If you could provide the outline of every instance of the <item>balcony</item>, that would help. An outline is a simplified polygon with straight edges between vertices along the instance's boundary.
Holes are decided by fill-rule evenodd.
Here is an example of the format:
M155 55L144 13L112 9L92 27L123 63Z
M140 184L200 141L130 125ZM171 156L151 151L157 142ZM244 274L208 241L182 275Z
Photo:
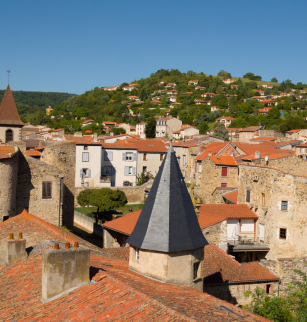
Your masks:
M267 245L266 247L266 242L265 238L261 237L259 237L254 240L253 238L248 238L240 235L239 239L233 239L228 240L228 247L230 252L235 252L256 251L269 251L270 249Z
M111 183L111 177L113 176L109 175L104 175L100 177L100 183Z

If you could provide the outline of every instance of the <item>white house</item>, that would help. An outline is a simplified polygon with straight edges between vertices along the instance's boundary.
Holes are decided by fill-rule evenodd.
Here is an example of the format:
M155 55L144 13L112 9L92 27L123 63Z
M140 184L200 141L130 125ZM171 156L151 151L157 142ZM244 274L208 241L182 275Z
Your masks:
M106 91L112 91L117 89L121 86L120 85L116 85L114 86L106 87L102 88Z
M136 135L141 135L145 134L145 128L147 123L146 122L143 122L136 124Z

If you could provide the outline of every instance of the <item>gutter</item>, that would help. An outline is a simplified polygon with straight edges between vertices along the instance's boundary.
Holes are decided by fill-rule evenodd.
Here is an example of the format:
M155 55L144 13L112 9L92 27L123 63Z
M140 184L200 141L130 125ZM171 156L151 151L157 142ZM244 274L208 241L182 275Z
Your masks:
M204 286L208 286L223 285L230 285L247 284L263 283L272 282L279 282L278 285L280 284L280 278L277 279L263 280L245 281L231 282L218 283L214 283L208 284L204 283Z

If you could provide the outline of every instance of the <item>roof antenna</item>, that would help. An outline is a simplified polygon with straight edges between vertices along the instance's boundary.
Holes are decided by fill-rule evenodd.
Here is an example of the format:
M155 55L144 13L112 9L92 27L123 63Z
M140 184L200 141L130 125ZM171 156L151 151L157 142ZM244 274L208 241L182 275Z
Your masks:
M9 77L12 76L8 74L10 74L10 70L7 70L8 76L7 74L8 78L8 86L9 84Z

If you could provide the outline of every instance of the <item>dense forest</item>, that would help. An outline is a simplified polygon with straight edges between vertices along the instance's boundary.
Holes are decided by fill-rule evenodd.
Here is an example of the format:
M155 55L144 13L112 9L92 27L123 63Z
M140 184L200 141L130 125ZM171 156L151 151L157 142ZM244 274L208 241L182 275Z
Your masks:
M38 111L42 111L45 113L46 108L49 106L53 107L60 104L67 99L72 96L76 96L76 94L61 93L49 92L38 92L16 91L12 91L17 108L21 118L25 120L27 116L33 115ZM5 92L5 90L0 90L0 102L1 102Z
M300 82L295 84L288 79L279 83L274 76L270 82L263 81L262 77L249 72L241 78L231 77L230 73L222 70L216 76L190 71L183 73L176 69L167 70L161 69L146 78L131 81L133 89L129 92L124 88L130 85L126 83L121 84L119 88L113 91L107 91L103 88L97 87L78 96L58 93L63 101L56 103L49 103L51 99L46 96L47 104L42 97L38 98L40 105L36 101L35 105L39 107L51 105L55 108L50 116L46 116L45 112L39 108L32 113L24 113L24 120L34 124L44 123L53 128L65 128L66 133L72 133L81 129L82 119L94 119L99 125L103 121L112 121L129 123L134 125L158 114L163 115L169 109L172 116L179 116L183 123L196 126L200 129L200 133L204 133L216 127L216 119L221 116L230 116L236 119L230 126L238 128L261 124L267 128L274 128L283 132L295 128L307 128L306 118L307 114L307 94L303 92L307 85ZM259 112L265 105L256 99L262 95L269 98L274 95L279 95L274 106L267 115L263 115ZM99 134L102 130L102 126L90 125L89 128L85 127L81 130L90 129ZM169 95L165 90L175 90L175 104L170 103ZM230 77L236 81L228 85L222 81ZM189 80L198 80L198 86L189 84ZM167 83L176 83L174 88L166 87ZM211 111L211 106L217 106L219 111ZM196 104L195 100L201 100L205 102L200 105ZM204 97L202 93L215 94L212 98L208 95ZM14 92L15 101L18 101L18 92ZM270 85L269 89L261 85ZM132 96L136 97L141 101L136 101ZM52 95L57 93L44 93ZM65 95L70 96L64 100ZM233 85L238 85L234 89Z

